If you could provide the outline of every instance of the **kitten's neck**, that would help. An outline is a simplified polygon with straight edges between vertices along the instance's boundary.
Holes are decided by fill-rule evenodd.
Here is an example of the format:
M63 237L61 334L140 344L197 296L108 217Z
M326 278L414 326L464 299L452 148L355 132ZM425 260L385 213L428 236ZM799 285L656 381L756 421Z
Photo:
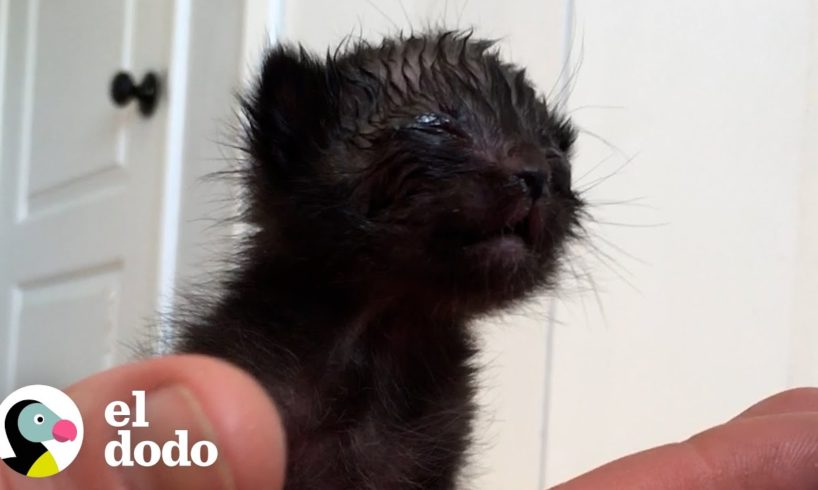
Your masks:
M450 488L468 441L473 410L473 366L469 361L476 351L464 319L421 303L429 299L391 294L376 282L371 288L359 281L344 283L310 274L315 269L286 260L264 260L239 271L220 304L210 317L188 327L180 350L215 355L230 360L254 374L276 401L288 435L289 482L290 488L320 488L313 483L324 478L354 482L344 488L363 488L358 473L350 477L347 464L332 466L334 461L350 461L373 482L368 488L397 488L394 482L414 478L421 488ZM380 448L362 460L355 459L360 448ZM308 469L316 467L325 468L326 477L315 476Z
M248 311L263 311L265 316L274 310L282 323L307 327L326 324L347 325L410 323L421 325L464 325L470 316L430 291L418 286L403 284L385 275L365 274L361 271L346 271L328 270L324 264L315 264L281 256L268 256L256 260L239 274L236 281L228 290L234 293L227 299L234 307Z

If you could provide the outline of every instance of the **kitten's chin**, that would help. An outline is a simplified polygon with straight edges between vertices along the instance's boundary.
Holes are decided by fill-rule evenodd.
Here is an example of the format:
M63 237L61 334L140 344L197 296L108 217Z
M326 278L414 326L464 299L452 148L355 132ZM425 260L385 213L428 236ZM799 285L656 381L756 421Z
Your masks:
M492 262L507 262L512 263L525 258L528 254L528 248L524 240L520 235L513 234L491 237L469 247L469 253Z
M465 250L467 258L476 268L491 276L496 275L503 277L518 270L522 267L526 267L532 259L532 253L524 238L516 234L505 234L485 239L475 244L468 246Z
M462 262L452 269L455 273L458 294L457 301L466 301L468 314L478 314L503 307L511 302L524 298L540 283L543 270L538 254L527 244L525 238L517 234L501 234L470 245L463 248Z

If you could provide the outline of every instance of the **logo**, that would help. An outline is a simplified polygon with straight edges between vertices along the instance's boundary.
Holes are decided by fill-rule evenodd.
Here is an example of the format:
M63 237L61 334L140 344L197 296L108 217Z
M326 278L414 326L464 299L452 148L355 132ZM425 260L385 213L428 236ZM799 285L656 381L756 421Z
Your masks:
M48 477L61 472L73 462L79 452L83 438L83 424L80 412L72 400L60 390L44 385L30 385L14 391L0 403L0 456L4 463L19 473L34 478Z
M107 464L113 467L118 466L131 467L135 465L145 467L154 466L161 460L164 465L171 467L177 466L188 467L192 465L204 467L214 464L218 457L218 449L214 443L204 440L196 442L190 447L188 429L178 429L174 431L176 438L162 444L149 440L143 440L132 447L131 431L127 426L138 429L147 428L150 424L146 417L146 395L144 390L136 390L131 392L134 398L134 413L125 401L114 401L107 406L105 412L105 420L111 427L118 428L117 433L120 439L111 441L105 446L105 459Z

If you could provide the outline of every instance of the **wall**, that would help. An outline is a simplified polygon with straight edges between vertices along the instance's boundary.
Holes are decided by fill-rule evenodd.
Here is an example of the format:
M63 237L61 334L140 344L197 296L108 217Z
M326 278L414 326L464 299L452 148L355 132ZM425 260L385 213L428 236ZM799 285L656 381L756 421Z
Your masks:
M809 45L807 54L808 74L804 110L804 124L801 132L802 146L799 204L799 231L796 279L795 327L793 343L790 382L797 385L818 383L818 355L815 350L818 345L818 309L815 305L815 298L818 298L818 277L815 273L818 269L818 197L815 186L818 181L818 101L818 40L818 2L812 1L809 7Z
M584 255L607 254L589 264L600 299L572 295L559 304L552 362L546 468L551 483L628 452L679 439L726 420L751 403L794 383L818 383L815 368L815 279L809 271L815 271L815 115L815 2L727 1L656 2L577 1L574 65L578 70L569 104L580 127L587 131L580 141L577 176L603 159L609 159L579 182L580 188L612 173L589 192L589 199L607 203L592 208L598 222Z

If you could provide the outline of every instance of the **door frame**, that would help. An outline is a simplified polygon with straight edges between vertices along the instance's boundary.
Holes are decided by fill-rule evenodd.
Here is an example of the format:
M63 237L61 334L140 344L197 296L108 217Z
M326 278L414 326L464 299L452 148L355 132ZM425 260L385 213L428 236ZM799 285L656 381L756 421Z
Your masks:
M167 85L169 106L168 144L165 162L157 306L161 319L172 310L179 293L204 280L208 267L215 259L209 244L214 241L212 221L227 217L222 209L214 208L212 187L208 175L227 168L227 160L240 157L227 147L234 142L237 121L234 115L236 96L246 85L265 45L279 34L283 0L245 0L241 2L198 2L191 0L175 0L174 35ZM167 324L159 320L157 336L161 341L171 337ZM230 191L223 186L217 185L220 194ZM231 243L221 243L222 247L230 248ZM165 342L159 341L160 352Z

